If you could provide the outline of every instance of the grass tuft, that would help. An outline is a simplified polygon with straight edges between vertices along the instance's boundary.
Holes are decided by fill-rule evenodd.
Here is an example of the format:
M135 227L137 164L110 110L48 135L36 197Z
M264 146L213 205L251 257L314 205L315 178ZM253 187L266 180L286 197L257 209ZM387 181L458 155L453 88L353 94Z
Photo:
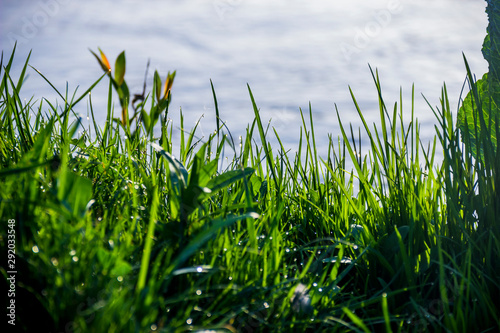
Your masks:
M143 93L131 119L114 119L112 89L124 89L124 53L114 78L109 74L107 117L103 124L96 122L89 92L94 92L108 71L81 95L57 92L64 102L61 106L47 100L22 102L21 91L28 65L29 56L17 81L10 76L15 50L0 70L0 217L0 246L6 250L14 233L16 248L16 324L21 330L134 332L151 331L171 332L211 330L221 332L314 331L343 332L452 332L493 331L500 326L500 284L499 197L500 152L488 151L483 163L474 159L454 123L445 86L442 91L440 108L431 107L437 118L436 137L426 148L419 138L420 125L415 115L414 88L409 112L400 99L391 106L384 100L377 71L371 71L377 93L380 117L377 124L368 125L352 91L353 101L363 125L357 133L343 122L337 109L341 132L340 138L328 137L328 153L317 151L312 108L304 115L297 153L288 152L275 129L264 128L254 96L248 87L255 117L237 146L219 113L215 89L211 82L216 112L216 131L206 139L196 141L196 128L182 133L180 143L173 142L172 125L167 120L171 86L175 72L167 77L164 96ZM86 130L72 108L87 97L93 124ZM4 255L0 271L6 280L9 269ZM272 147L268 138L274 134L279 146ZM159 74L152 91L161 91ZM122 110L128 110L126 95L121 101ZM443 161L436 159L436 151L443 150ZM230 159L222 163L229 150Z

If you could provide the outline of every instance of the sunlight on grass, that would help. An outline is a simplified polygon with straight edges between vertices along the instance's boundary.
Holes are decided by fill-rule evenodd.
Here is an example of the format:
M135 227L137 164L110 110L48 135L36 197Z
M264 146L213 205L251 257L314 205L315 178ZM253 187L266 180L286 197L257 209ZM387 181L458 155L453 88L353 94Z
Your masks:
M434 141L425 148L419 137L420 126L413 105L402 105L402 99L390 105L384 100L377 71L371 71L378 95L380 117L376 125L367 123L352 91L352 99L363 125L359 132L342 122L339 110L340 138L329 137L328 153L322 156L317 150L312 109L302 113L302 130L297 153L291 154L283 145L276 130L264 127L256 100L248 87L255 117L238 147L219 115L217 99L212 83L217 127L213 135L196 141L196 128L181 135L180 143L172 141L172 124L167 121L174 72L168 74L164 85L156 72L153 93L144 96L129 110L130 96L125 81L125 54L118 56L114 77L104 54L96 56L105 73L81 95L58 92L62 105L44 99L23 101L21 91L30 58L17 79L10 77L15 51L1 67L0 128L0 215L5 220L15 220L17 284L17 324L26 331L45 326L49 331L79 330L113 332L211 330L220 332L289 331L368 332L487 331L499 326L499 228L500 200L498 195L500 152L491 150L482 162L460 140L460 131L454 124L445 86L442 91L441 106L432 108L439 123ZM104 124L96 123L89 93L109 78L107 118ZM90 126L85 129L72 108L81 101L89 101ZM121 118L114 118L113 88L120 96ZM0 244L7 249L7 236L12 224L2 223ZM435 162L435 153L443 149L444 161ZM231 157L222 168L222 155L231 150ZM370 146L361 148L361 130ZM36 312L45 319L35 322L29 319ZM271 135L280 143L275 148L269 142ZM179 145L179 156L173 155L173 147ZM0 270L6 278L9 269L2 266ZM477 140L490 140L484 135Z

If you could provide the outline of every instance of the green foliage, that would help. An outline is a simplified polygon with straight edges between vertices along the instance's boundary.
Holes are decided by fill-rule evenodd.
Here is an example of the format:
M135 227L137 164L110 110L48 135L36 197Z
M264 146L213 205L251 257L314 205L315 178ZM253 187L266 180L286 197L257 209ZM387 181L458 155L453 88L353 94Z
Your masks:
M353 103L363 124L358 133L344 124L337 109L341 132L339 139L328 138L328 152L317 151L311 106L306 114L300 110L302 122L298 151L292 154L284 146L275 128L264 127L255 98L248 87L255 119L236 144L220 116L215 90L211 83L216 111L216 132L196 141L196 127L189 133L181 132L178 152L174 156L173 127L166 119L174 73L169 73L164 84L156 72L151 93L132 104L136 113L124 123L114 120L113 91L125 87L125 54L118 55L113 77L105 53L94 54L106 73L78 97L56 91L64 102L58 107L46 100L25 102L20 98L29 57L17 81L10 76L14 52L5 66L0 66L0 217L0 248L7 248L8 219L15 220L17 285L16 304L17 325L21 330L138 332L147 331L176 332L190 331L247 332L292 331L347 332L448 332L491 331L500 326L499 226L500 200L498 193L500 157L481 133L484 161L477 160L468 143L463 148L458 127L454 126L445 86L442 93L440 109L433 110L439 122L434 140L426 148L420 140L420 126L413 106L413 88L411 108L402 105L403 95L391 106L384 101L378 72L372 72L380 114L377 124L368 124L352 92ZM107 117L103 125L95 121L93 106L89 97L90 126L85 128L72 109L109 74ZM475 98L490 86L471 83ZM444 160L435 161L436 150L443 148ZM0 270L6 282L8 267L2 262ZM278 143L274 148L269 141L272 133Z
M498 123L500 115L500 8L498 3L493 1L487 1L487 6L486 10L489 20L489 24L487 30L487 34L484 41L482 51L484 57L488 63L489 69L489 73L484 74L482 78L476 82L466 62L469 84L471 89L464 100L459 110L457 120L457 124L462 134L462 140L468 147L471 151L474 157L482 161L485 160L485 150L489 150L493 155L496 151L497 145L497 139Z
M110 78L110 82L118 95L122 109L121 122L124 127L126 132L129 133L130 123L133 119L141 120L147 133L151 138L153 134L153 129L161 114L165 111L165 118L168 111L168 106L170 102L170 94L176 72L168 73L166 80L162 88L161 78L156 70L154 74L154 84L153 91L155 92L156 104L153 104L149 113L145 110L145 104L146 100L145 91L141 94L136 94L131 101L131 95L125 80L126 64L125 51L121 52L116 59L115 64L115 73L113 77L111 74L112 69L106 56L102 50L98 47L100 56L91 50L90 51L97 60L101 67ZM135 112L133 116L129 119L129 105L131 102ZM133 103L140 101L137 106ZM133 134L138 136L138 131Z

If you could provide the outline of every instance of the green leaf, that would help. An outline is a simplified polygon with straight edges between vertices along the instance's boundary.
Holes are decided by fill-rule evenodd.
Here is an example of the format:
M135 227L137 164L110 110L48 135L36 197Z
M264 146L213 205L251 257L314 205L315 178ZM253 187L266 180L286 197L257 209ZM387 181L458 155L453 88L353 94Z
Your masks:
M252 168L248 167L243 170L234 170L226 172L210 180L206 186L211 189L212 193L216 192L224 188L226 188L233 183L249 175L253 174L255 170Z
M187 183L188 179L188 173L184 166L181 162L171 155L160 146L155 143L151 143L151 146L165 158L169 163L170 176L173 184L181 187L182 188L186 188Z
M141 109L141 114L142 120L143 122L147 133L150 133L150 118L146 111L143 109Z
M58 199L62 202L73 216L82 217L86 212L93 195L92 186L92 181L68 170L67 168L63 168L57 182L58 189L57 194Z
M370 333L370 331L367 327L362 320L362 319L357 316L350 310L346 307L343 307L342 309L345 314L350 318L353 323L365 332L368 333Z
M195 253L202 246L208 241L214 237L218 232L224 228L229 226L235 222L247 219L256 219L260 217L259 214L252 212L237 216L231 216L225 219L217 219L211 222L211 226L207 229L202 231L193 238L192 239L187 246L185 246L179 254L173 261L167 269L166 272L167 275L171 273L181 265Z
M482 79L475 82L472 74L466 60L465 61L468 74L468 78L471 89L464 100L462 105L459 110L457 118L457 127L460 129L463 143L468 146L473 157L485 161L485 151L489 154L496 152L497 141L496 134L496 124L497 120L500 115L499 107L500 103L500 4L493 1L487 1L487 6L486 10L489 20L489 24L487 30L487 35L484 40L482 51L484 57L488 63L489 69L489 73L485 74Z
M487 28L487 35L483 44L482 52L489 65L489 70L490 76L489 80L490 84L493 82L500 83L500 4L496 1L487 1L488 4L486 10L489 20L489 24Z
M121 276L127 275L132 269L131 265L127 262L121 259L118 259L115 264L115 266L111 269L110 273L112 277Z
M483 159L485 146L481 142L481 136L491 141L494 151L496 151L496 120L500 115L499 111L500 93L500 86L498 82L489 82L488 78L490 74L486 73L481 80L480 78L474 85L477 90L479 101L475 98L473 91L469 92L464 101L458 113L457 120L461 133L463 142L469 145L471 152L474 157L482 156ZM486 124L486 128L483 132L484 126Z
M158 72L156 71L155 70L154 77L154 81L155 91L158 103L161 99L161 95L162 89L161 79Z
M126 68L125 50L123 52L119 54L115 62L115 80L119 86L123 85Z

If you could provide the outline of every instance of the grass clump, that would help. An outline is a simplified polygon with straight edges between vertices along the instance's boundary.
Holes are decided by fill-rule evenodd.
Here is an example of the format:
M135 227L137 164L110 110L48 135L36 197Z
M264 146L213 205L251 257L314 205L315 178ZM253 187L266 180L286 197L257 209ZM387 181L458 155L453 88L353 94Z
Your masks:
M197 139L195 130L180 133L180 143L173 142L173 126L166 119L174 73L168 76L163 89L157 72L151 96L143 93L130 111L130 96L124 80L125 54L120 54L114 78L103 52L98 60L108 71L81 96L59 93L65 104L56 105L47 100L22 102L21 93L29 58L16 81L10 75L15 52L1 68L0 127L0 184L1 248L7 249L8 220L15 220L17 329L45 331L172 332L211 330L221 332L312 331L345 332L413 332L432 331L453 332L492 331L500 325L499 228L498 153L484 161L477 161L460 141L460 131L455 127L444 87L440 107L433 109L439 121L435 140L426 148L421 142L413 102L408 113L400 100L391 107L383 99L377 72L372 72L378 94L380 122L373 126L367 124L353 94L369 147L364 155L361 149L361 129L357 135L339 119L342 136L336 141L330 135L327 155L317 152L312 113L303 114L298 152L288 153L275 130L263 126L255 100L249 88L255 119L248 127L245 136L235 143L220 117L213 85L218 129L207 138ZM73 109L107 74L109 78L107 118L104 124L96 123L90 98L91 127L85 128ZM122 118L114 120L112 89L118 90ZM221 164L223 152L229 149L234 153L226 164ZM7 278L9 269L3 255L1 273ZM444 150L444 161L435 161L436 149ZM279 145L272 148L268 139L273 133ZM179 154L174 158L173 147L177 145Z

